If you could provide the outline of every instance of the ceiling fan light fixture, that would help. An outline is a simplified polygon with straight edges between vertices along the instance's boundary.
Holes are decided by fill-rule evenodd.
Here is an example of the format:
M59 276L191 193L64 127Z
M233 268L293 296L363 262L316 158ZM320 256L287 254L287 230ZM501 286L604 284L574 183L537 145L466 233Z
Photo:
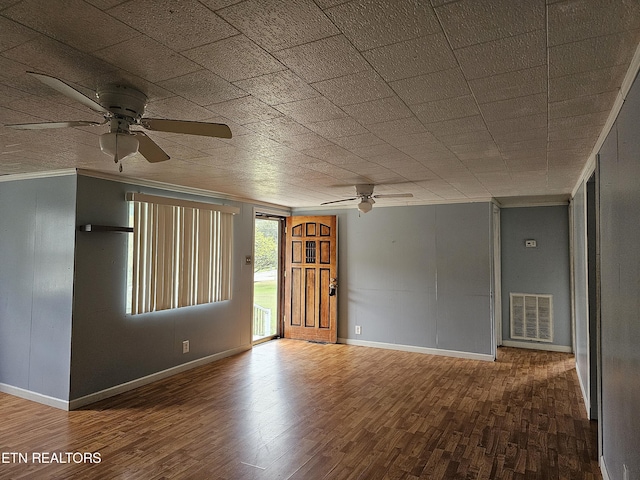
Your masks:
M367 213L372 210L373 206L372 203L373 202L368 199L363 199L358 205L358 210L362 213Z
M100 147L103 153L110 155L112 157L117 161L119 161L134 155L138 152L139 142L135 135L127 133L120 133L111 132L100 135Z

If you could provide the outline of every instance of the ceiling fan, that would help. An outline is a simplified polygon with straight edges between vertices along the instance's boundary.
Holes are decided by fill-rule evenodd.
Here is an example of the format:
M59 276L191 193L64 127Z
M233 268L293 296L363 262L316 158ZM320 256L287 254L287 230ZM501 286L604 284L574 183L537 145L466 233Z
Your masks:
M361 213L366 213L372 210L375 199L388 198L406 198L413 197L412 193L392 194L383 194L373 195L375 184L355 184L356 193L356 197L326 202L325 202L320 205L325 205L356 200L360 198L360 202L357 207Z
M164 161L170 158L154 141L141 130L130 130L131 126L139 126L147 130L225 138L231 138L232 134L228 126L224 124L190 121L147 118L143 117L147 99L145 94L131 87L120 85L107 85L97 89L94 100L58 78L33 72L26 72L46 85L104 116L104 122L86 121L69 121L5 125L15 129L50 129L70 127L101 126L109 123L109 132L100 135L100 147L103 153L113 156L115 164L139 152L148 161L152 163ZM118 168L122 173L122 163Z

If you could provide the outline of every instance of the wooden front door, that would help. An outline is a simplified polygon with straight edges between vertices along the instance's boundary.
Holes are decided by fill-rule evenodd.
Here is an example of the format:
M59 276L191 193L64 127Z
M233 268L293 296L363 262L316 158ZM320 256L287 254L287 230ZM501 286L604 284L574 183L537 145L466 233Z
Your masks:
M331 343L337 343L337 222L335 216L296 216L287 218L285 265L285 293L284 336L288 338Z

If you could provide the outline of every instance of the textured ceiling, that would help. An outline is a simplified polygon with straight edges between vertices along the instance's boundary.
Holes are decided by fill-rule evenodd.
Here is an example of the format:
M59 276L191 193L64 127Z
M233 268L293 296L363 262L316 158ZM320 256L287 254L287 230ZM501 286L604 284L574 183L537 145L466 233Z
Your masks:
M413 193L415 198L384 201L391 205L510 197L555 196L571 192L604 125L640 38L640 2L636 0L377 0L199 0L64 0L0 0L0 174L79 168L117 174L117 166L99 150L98 137L106 126L18 132L3 125L43 121L100 120L99 116L25 74L29 70L62 78L89 95L101 84L119 83L137 87L150 97L145 116L228 123L234 135L230 140L150 132L150 136L172 157L168 162L149 164L139 155L124 161L124 175L218 192L293 207L308 207L354 194L354 183L377 183L376 193Z

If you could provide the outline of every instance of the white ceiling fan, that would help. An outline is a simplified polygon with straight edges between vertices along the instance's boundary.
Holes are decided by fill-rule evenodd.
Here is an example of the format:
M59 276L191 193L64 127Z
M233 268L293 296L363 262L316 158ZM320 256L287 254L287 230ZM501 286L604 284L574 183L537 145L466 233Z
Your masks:
M113 157L116 164L138 152L148 161L152 163L164 161L170 158L156 143L141 130L131 130L130 126L139 126L148 130L224 138L231 138L232 134L228 126L224 124L190 121L147 118L143 117L147 99L145 94L131 87L119 85L107 85L97 89L94 100L58 78L33 72L26 72L53 89L81 103L96 112L104 116L104 122L84 121L69 121L5 125L12 128L33 130L72 127L99 126L109 123L109 132L100 136L100 147L103 152ZM118 168L122 173L122 163Z
M355 197L345 199L325 202L320 205L326 205L357 200L361 200L357 207L361 213L366 213L372 210L375 199L390 198L406 198L413 197L412 193L390 194L383 194L373 195L375 184L357 184L355 187L357 196Z

